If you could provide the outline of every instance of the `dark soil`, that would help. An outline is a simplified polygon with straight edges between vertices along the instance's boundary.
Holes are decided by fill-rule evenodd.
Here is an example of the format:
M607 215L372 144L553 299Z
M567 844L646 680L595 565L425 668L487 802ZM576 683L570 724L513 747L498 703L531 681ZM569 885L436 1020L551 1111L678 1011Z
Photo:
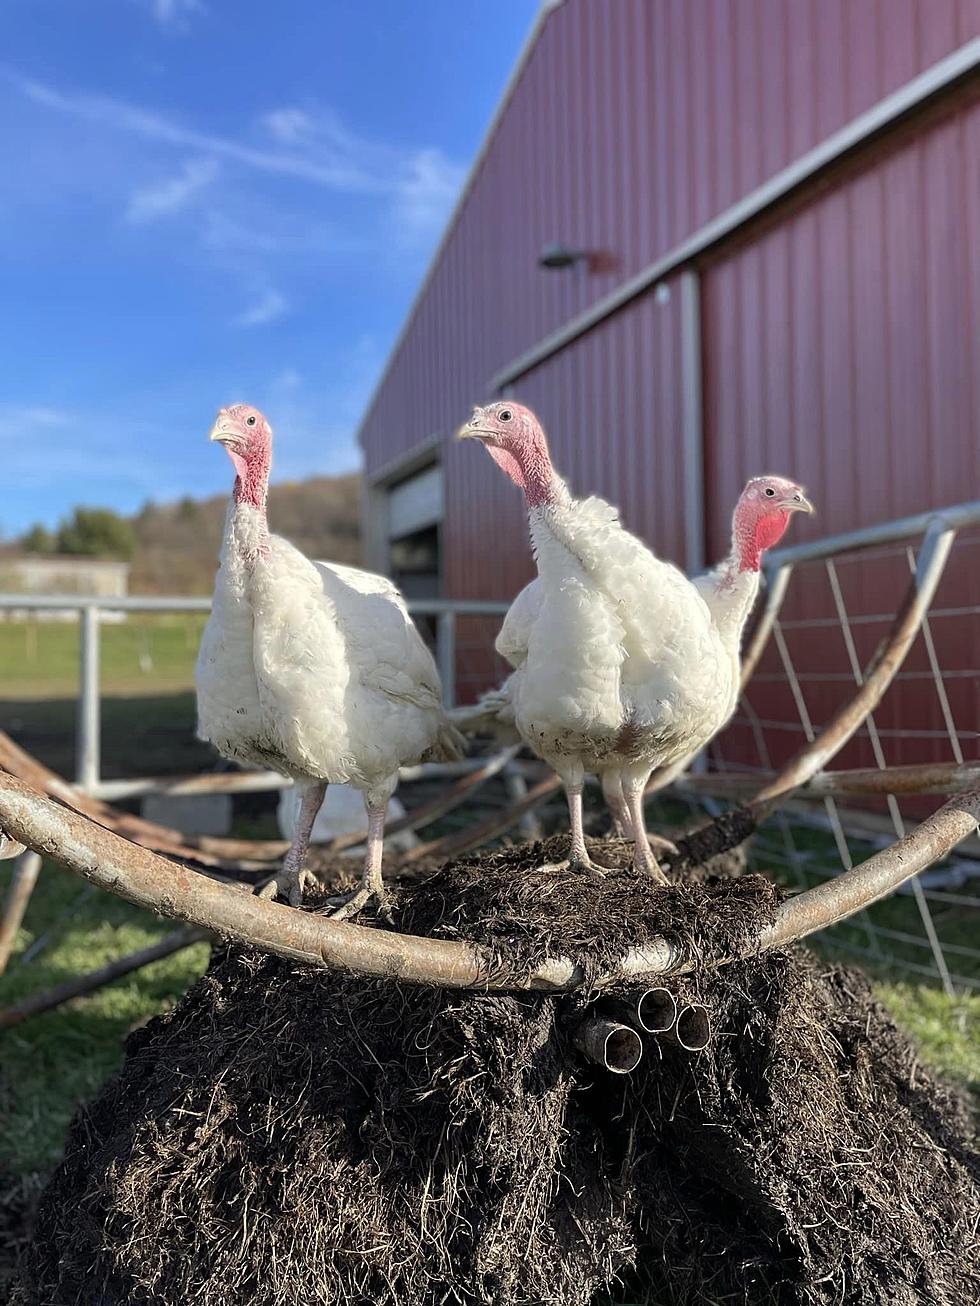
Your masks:
M16 1267L30 1243L33 1211L41 1188L41 1177L35 1174L18 1177L0 1170L0 1303L7 1303L16 1274Z
M797 948L716 968L703 964L679 986L710 1006L714 1039L700 1055L648 1035L642 1064L631 1077L614 1077L584 1061L572 1044L581 999L453 993L307 970L244 950L224 950L176 1009L130 1036L124 1069L74 1121L63 1164L42 1198L24 1280L13 1299L22 1306L444 1306L585 1306L600 1288L632 1269L670 1305L773 1302L795 1306L973 1306L979 1299L980 1172L962 1106L929 1078L858 973L831 969ZM600 878L535 870L562 847L514 849L446 867L434 881L400 889L395 911L400 926L452 938L479 938L515 967L558 950L592 968L657 932L671 933L709 962L772 916L775 893L754 875L659 889L624 872Z
M584 870L554 871L553 865L568 854L568 835L558 835L546 840L498 850L448 864L425 882L424 888L399 892L395 921L403 932L479 943L493 955L499 973L515 975L526 972L549 957L566 956L583 966L587 974L609 970L629 948L660 934L702 961L731 956L772 917L780 895L770 880L760 875L732 878L731 871L744 867L744 855L728 854L720 866L708 865L703 875L662 887L631 871L632 843L621 840L588 840L591 857L608 871L600 875Z

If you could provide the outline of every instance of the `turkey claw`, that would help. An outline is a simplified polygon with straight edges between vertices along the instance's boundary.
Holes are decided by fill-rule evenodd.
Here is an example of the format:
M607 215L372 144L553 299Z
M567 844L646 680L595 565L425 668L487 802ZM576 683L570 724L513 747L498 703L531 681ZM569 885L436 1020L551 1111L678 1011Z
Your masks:
M655 859L651 857L649 862L638 860L634 862L634 871L638 874L648 878L658 885L669 885L670 881Z
M676 844L664 837L656 834L649 834L648 839L650 846L654 851L670 854L675 856L679 854L679 850Z
M380 920L389 926L394 926L390 899L385 895L380 895L374 890L363 886L340 900L340 905L334 910L328 913L328 918L335 921L346 921L359 914L372 899L377 899L377 913Z
M560 862L544 864L538 869L543 872L549 872L572 871L578 873L595 875L601 878L606 876L609 872L609 868L603 867L591 860L578 860L566 859Z
M293 871L284 868L255 890L255 895L265 899L274 899L280 896L286 897L291 907L301 907L305 890L317 885L316 877L309 870L303 869Z

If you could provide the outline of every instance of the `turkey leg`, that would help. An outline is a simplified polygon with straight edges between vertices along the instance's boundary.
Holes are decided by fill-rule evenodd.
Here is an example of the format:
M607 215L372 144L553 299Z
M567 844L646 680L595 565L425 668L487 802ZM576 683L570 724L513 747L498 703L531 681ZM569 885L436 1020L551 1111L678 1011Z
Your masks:
M278 873L259 890L260 897L272 897L282 894L288 897L289 904L297 908L302 904L304 890L316 882L314 875L303 866L315 820L323 801L327 787L326 783L317 782L301 785L301 802L296 832Z
M585 843L583 823L582 782L580 779L577 783L566 785L566 794L569 810L571 833L570 865L594 869Z
M365 795L365 804L368 820L368 834L364 864L360 886L330 917L335 920L346 920L360 912L372 898L384 903L384 889L382 875L382 864L384 841L384 830L388 798L387 794L379 803L371 802Z
M583 786L583 778L581 774L571 780L561 776L568 805L571 835L570 857L562 862L542 866L542 870L550 869L557 870L576 868L587 870L601 876L605 874L605 868L599 866L593 862L586 847L584 835L582 798Z
M654 854L645 826L644 800L645 779L632 780L623 786L634 833L634 869L638 872L649 876L659 883L669 883ZM676 852L676 846L656 835L655 840L659 847Z
M632 824L628 806L624 796L621 775L615 771L608 771L602 774L601 781L604 798L612 819L611 836L628 839L632 837Z

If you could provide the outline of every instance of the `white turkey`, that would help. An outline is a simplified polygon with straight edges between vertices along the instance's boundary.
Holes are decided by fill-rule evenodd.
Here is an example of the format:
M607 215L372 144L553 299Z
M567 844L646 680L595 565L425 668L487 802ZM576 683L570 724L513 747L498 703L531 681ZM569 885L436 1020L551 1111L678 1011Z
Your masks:
M295 779L301 800L295 835L273 886L298 906L310 877L303 864L315 819L329 782L348 783L362 792L367 814L368 837L361 886L335 915L349 917L383 892L381 868L386 807L403 764L458 758L462 741L443 711L438 671L395 586L386 578L345 566L309 560L285 540L270 533L265 513L272 444L271 427L258 410L240 403L220 410L209 437L223 445L237 473L228 512L211 614L203 635L196 666L199 735L225 756L248 765L271 768Z
M511 605L496 642L497 651L516 669L502 689L504 726L510 710L521 738L557 771L567 793L571 827L571 861L591 867L582 828L582 786L585 772L597 774L617 824L632 830L635 869L664 881L645 828L643 792L652 770L689 755L710 740L732 715L738 698L740 642L744 624L759 589L761 553L782 538L792 512L813 510L799 485L777 477L758 477L748 482L734 511L732 553L714 572L693 582L624 529L614 508L597 497L576 501L552 466L545 434L532 411L507 400L476 409L459 436L477 438L525 495L538 576Z

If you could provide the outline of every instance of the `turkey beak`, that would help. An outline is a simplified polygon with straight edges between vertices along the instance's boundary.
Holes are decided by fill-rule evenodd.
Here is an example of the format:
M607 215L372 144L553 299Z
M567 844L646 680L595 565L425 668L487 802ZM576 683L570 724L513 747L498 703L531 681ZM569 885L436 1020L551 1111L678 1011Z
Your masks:
M221 409L209 433L209 440L226 444L236 439L236 432L225 409Z
M481 428L479 424L486 420L484 410L480 407L474 407L473 414L469 421L459 428L457 432L457 439L462 440L467 438L486 439L489 433Z
M784 506L787 510L804 512L808 514L814 514L815 510L812 504L801 491L791 498L787 498L784 502Z

